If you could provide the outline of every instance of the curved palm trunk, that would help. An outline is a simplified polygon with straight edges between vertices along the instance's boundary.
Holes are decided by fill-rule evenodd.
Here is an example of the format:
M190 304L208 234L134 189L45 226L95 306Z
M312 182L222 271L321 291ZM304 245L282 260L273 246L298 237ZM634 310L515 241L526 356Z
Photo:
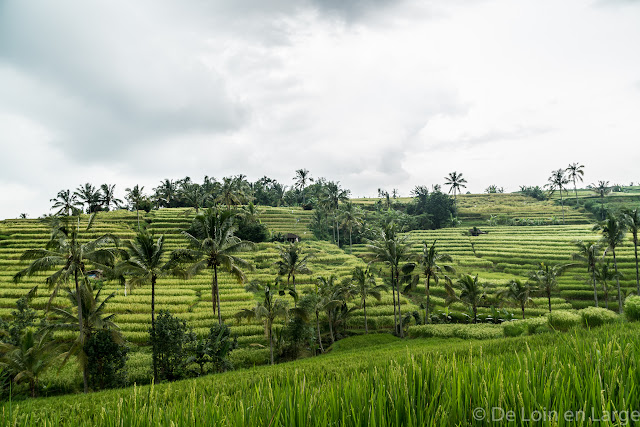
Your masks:
M362 303L363 301L363 306L365 325L365 333L368 334L368 325L366 311L366 299L363 297Z
M81 296L77 268L74 272L75 286L77 303L78 315L79 331L81 342L84 347L83 330L83 326L84 326L81 300ZM83 385L84 393L88 393L88 368L85 362L83 365Z
M316 321L317 327L318 339L320 347L321 352L324 353L324 350L321 338L321 334L319 320L319 314L317 310L316 311Z
M615 248L612 248L613 257L614 263L614 267L616 274L616 279L618 298L619 309L619 313L622 314L623 305L622 304L621 291L618 273L616 257L615 250Z
M328 320L330 332L330 338L331 336L332 345L335 341L335 339L333 331L333 323L332 316L331 312L328 312Z
M152 361L153 367L154 383L158 383L157 358L157 345L156 340L155 317L155 288L157 277L154 275L152 275L151 282L152 291L151 302L151 309L152 331L152 338L153 336L152 345Z

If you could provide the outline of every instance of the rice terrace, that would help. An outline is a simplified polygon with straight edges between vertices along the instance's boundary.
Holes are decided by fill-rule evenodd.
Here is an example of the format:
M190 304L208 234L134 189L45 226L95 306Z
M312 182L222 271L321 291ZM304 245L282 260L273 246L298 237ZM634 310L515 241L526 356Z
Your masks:
M638 255L640 135L640 0L216 0L210 1L126 0L0 0L0 426L265 426L409 426L640 426L640 268Z

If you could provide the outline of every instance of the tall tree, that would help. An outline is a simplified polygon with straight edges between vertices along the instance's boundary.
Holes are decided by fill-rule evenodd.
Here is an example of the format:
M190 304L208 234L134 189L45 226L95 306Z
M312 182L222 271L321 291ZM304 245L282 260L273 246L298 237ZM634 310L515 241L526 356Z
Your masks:
M327 182L325 188L322 203L330 214L333 216L334 242L339 245L339 237L338 218L337 214L340 204L347 201L350 193L350 191L341 188L339 182ZM337 240L336 237L336 231L337 233Z
M87 213L94 213L98 211L100 207L101 201L101 195L99 191L97 191L95 187L89 183L85 183L84 185L77 188L74 194L83 205L86 204L87 206Z
M340 213L341 221L341 225L347 228L349 232L349 243L350 253L352 253L352 236L353 230L363 225L364 217L364 212L359 207L355 205L351 202L347 202L342 206L341 215Z
M49 272L56 270L45 279L51 290L53 290L50 301L57 295L60 285L73 280L77 297L78 321L77 326L81 334L84 328L80 286L87 280L86 273L89 265L106 272L113 268L119 252L116 248L106 247L118 242L116 237L107 234L95 240L85 242L80 233L79 218L76 226L68 217L53 219L51 238L44 249L34 249L28 250L21 256L21 260L32 260L29 266L14 275L13 280L18 283L23 277L42 272ZM85 231L91 230L96 215L91 215ZM88 391L87 372L85 368L83 377L85 393Z
M294 177L295 183L295 187L299 189L302 194L303 198L303 205L306 204L305 194L304 191L306 186L309 181L313 181L308 170L303 168L304 169L299 169L295 171L296 175Z
M529 279L533 284L537 285L539 291L543 292L546 296L548 300L548 307L550 314L552 310L551 303L551 293L557 286L558 277L564 273L568 268L574 266L574 264L563 264L550 266L543 263L541 263L538 269L529 273Z
M389 270L390 279L389 282L392 288L392 294L394 302L394 317L396 332L402 337L404 337L400 300L400 285L401 275L408 273L411 267L416 265L409 262L411 259L411 244L408 243L408 235L401 237L398 235L395 223L391 223L380 229L377 233L377 238L366 245L369 252L367 256L370 262L379 262L385 265ZM398 300L396 305L396 294ZM396 313L396 306L397 304L397 316Z
M525 307L534 302L530 296L531 292L531 287L528 283L524 283L517 279L513 279L507 285L506 289L499 291L498 296L501 298L505 298L511 301L516 306L521 309L522 319L525 319Z
M571 163L565 170L567 174L567 178L572 181L574 185L574 189L576 200L576 207L578 202L577 187L577 181L583 182L584 170L584 165L580 165L579 163Z
M145 198L144 193L143 195L144 186L140 187L137 183L133 188L125 188L126 193L125 197L132 207L135 208L137 216L137 224L138 232L140 229L140 225L139 210L141 205Z
M455 273L455 269L450 265L443 263L452 262L451 256L447 254L440 254L436 248L437 239L434 242L429 246L426 241L423 244L423 249L419 259L418 264L426 278L425 283L425 291L427 300L425 314L425 324L430 322L429 311L430 313L430 285L431 279L434 279L435 284L438 284L442 272ZM447 275L443 276L448 279Z
M365 333L368 334L368 325L366 307L366 299L369 297L376 298L379 302L381 299L381 293L387 288L383 285L377 285L375 275L371 272L369 268L355 267L352 273L352 276L350 280L351 285L354 287L354 294L360 297L360 304L363 310L365 325Z
M78 201L76 194L71 192L68 189L59 191L55 199L50 199L50 202L55 202L50 209L59 209L54 215L64 215L68 216L75 215L82 207L82 203Z
M605 308L609 310L609 290L608 285L609 281L616 279L622 278L622 275L611 268L610 261L608 258L605 262L599 262L596 266L594 271L597 282L601 284L602 286L605 303Z
M118 208L123 202L123 201L115 196L115 184L110 185L108 184L102 184L101 186L100 203L107 209L105 210L110 210L112 204L114 208Z
M601 201L601 220L604 220L606 213L604 204L604 200L605 196L611 192L611 188L609 185L609 181L598 181L598 184L590 184L589 186L590 190L599 196Z
M577 253L572 254L573 259L585 262L587 265L587 271L591 274L594 293L595 306L598 307L598 295L596 281L596 266L598 262L599 256L600 245L594 242L588 241L589 242L577 241L573 243L578 249Z
M451 186L450 187L449 193L453 193L456 206L457 208L457 196L461 191L462 188L466 188L467 181L463 178L462 173L458 174L455 170L454 172L449 173L448 177L445 177L445 185Z
M218 196L215 201L226 205L228 211L233 206L241 204L246 200L247 196L242 185L243 181L241 177L224 177L220 187Z
M636 269L636 275L637 295L640 295L640 277L638 261L638 231L640 224L640 208L630 209L622 209L623 218L629 231L630 231L632 235L632 239L634 246L635 265Z
M606 220L594 226L593 231L600 231L602 235L602 242L610 249L612 253L616 278L619 309L619 313L622 313L623 308L621 291L618 273L618 271L615 248L623 244L626 230L626 224L623 219L609 213Z
M172 257L173 262L188 262L192 263L187 272L188 276L193 276L206 269L213 269L212 286L212 303L214 317L217 311L219 324L223 324L221 315L218 278L218 269L226 271L236 278L240 284L247 279L242 269L252 269L251 263L235 255L239 252L255 249L255 245L251 242L243 241L234 234L236 227L234 223L234 215L229 211L221 211L217 209L209 208L194 217L195 230L192 235L188 230L182 232L190 244L188 249L179 249L173 252Z
M449 281L444 285L448 295L447 302L460 301L469 306L472 310L474 316L473 323L477 323L477 307L487 298L484 285L479 282L477 275L474 277L465 273L452 287ZM454 287L459 290L459 295L456 295Z
M295 280L296 274L310 274L312 273L307 263L312 255L309 253L304 253L301 244L297 243L289 243L287 246L279 248L279 253L280 259L275 263L278 268L278 275L283 276L287 275L287 285L288 287L292 278L292 287L295 293L296 291L296 285Z
M200 185L195 183L185 183L181 188L181 194L186 204L194 209L197 214L200 209L204 207L208 198L208 195ZM188 210L189 213L192 210Z
M559 169L552 172L552 175L548 179L548 183L544 186L547 187L549 192L549 197L557 191L559 192L561 201L562 209L562 216L563 224L565 224L564 202L563 195L563 191L567 192L566 191L566 184L568 184L569 180L565 174L565 170Z
M154 188L158 201L166 207L171 207L172 202L178 195L178 186L176 182L172 180L168 179L164 179L158 187Z

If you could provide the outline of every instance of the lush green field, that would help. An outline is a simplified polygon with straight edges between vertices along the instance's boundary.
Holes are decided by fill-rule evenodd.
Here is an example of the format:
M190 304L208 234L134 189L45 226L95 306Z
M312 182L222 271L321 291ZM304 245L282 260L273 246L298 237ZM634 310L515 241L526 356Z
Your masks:
M275 366L243 370L172 383L79 395L4 403L1 416L3 425L85 425L108 426L184 425L275 426L306 425L376 426L399 425L415 426L494 425L632 425L640 407L640 395L636 386L640 383L640 327L636 324L615 324L592 330L579 329L564 333L547 333L533 336L482 341L427 339L403 340L375 336L370 340L376 347L364 346L363 338L347 339L327 355ZM615 416L618 422L606 422Z

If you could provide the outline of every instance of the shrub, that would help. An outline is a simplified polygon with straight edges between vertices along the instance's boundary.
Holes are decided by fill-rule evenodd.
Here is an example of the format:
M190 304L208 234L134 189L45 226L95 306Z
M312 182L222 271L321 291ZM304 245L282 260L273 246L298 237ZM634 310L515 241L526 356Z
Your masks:
M222 372L233 369L233 365L228 358L230 352L238 347L237 338L235 335L232 341L231 337L230 328L224 324L223 325L215 324L211 327L208 339L208 346L209 350L208 354L210 357L214 373L215 372Z
M624 313L628 321L640 321L640 296L630 296L626 298L624 305Z
M607 323L612 323L618 320L619 316L612 311L608 310L604 308L596 307L588 307L579 311L582 318L583 324L588 327L594 327L601 326Z
M562 331L566 331L580 324L582 319L579 313L572 312L571 311L559 311L555 311L549 314L547 319L549 325L552 329Z
M186 322L173 316L167 310L161 310L156 320L156 332L155 337L150 329L150 338L152 346L155 340L155 346L157 357L157 364L159 377L170 381L179 379L185 376L188 362L188 353L189 347L195 340L195 334L191 331L187 331L187 327Z
M237 349L230 353L229 359L235 368L248 368L256 366L268 364L270 355L268 348L264 348L264 346L256 345L258 349L246 348Z
M125 368L126 362L128 358L128 348L118 343L114 340L113 335L109 330L102 329L91 335L87 341L84 348L88 361L89 386L94 390L121 387L126 385L127 372Z
M540 332L544 329L547 329L548 323L546 316L540 316L527 319L523 319L505 322L502 324L504 335L508 337L518 336L526 334L529 335L533 335Z
M489 324L469 324L465 325L457 324L434 324L432 325L424 325L412 326L408 328L409 334L412 338L419 337L429 337L452 338L452 337L466 339L489 339L502 337L503 333L501 325Z

